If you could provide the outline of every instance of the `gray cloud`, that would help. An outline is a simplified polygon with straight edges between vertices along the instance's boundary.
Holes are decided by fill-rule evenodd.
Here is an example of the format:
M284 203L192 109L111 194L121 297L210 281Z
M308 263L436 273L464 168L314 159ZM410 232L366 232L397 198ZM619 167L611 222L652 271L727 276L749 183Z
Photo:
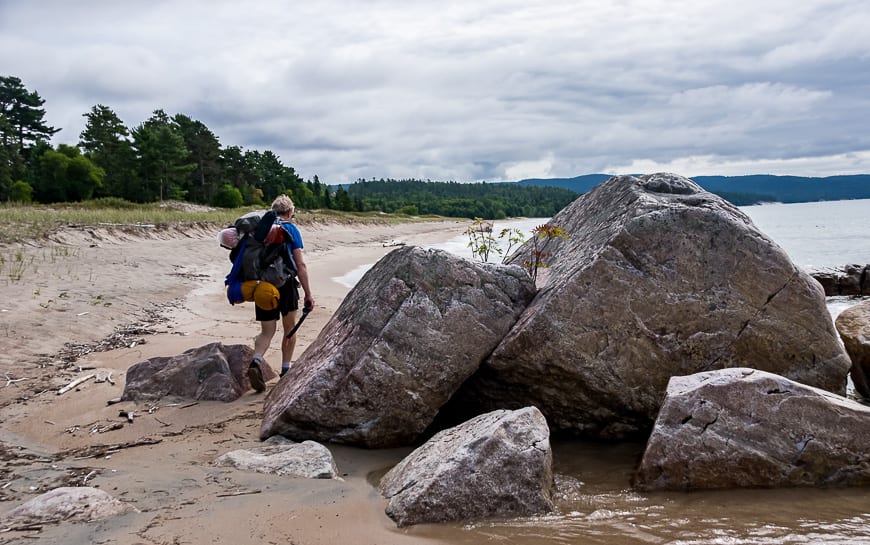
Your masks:
M312 3L204 1L67 1L0 2L0 61L4 75L16 75L45 99L48 122L62 129L55 142L75 143L84 125L83 114L97 103L111 107L131 129L159 109L198 118L220 137L222 145L272 151L303 176L339 184L370 177L415 177L439 180L501 180L535 176L572 176L585 173L672 170L683 175L773 173L812 175L870 172L870 136L865 127L870 107L870 5L860 0L751 1L625 0L619 2L415 1L318 2Z

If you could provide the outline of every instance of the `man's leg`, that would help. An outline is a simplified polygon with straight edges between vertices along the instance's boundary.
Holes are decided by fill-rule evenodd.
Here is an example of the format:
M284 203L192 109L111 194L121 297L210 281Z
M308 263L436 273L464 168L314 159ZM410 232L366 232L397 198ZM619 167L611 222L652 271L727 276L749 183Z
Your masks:
M270 345L277 328L277 320L260 321L261 330L255 339L254 344L254 359L248 369L248 377L252 387L257 393L265 391L265 384L260 366L264 363L262 358L268 349Z
M260 321L261 331L255 338L254 343L254 351L255 355L264 356L266 352L269 348L277 328L277 320L270 321Z

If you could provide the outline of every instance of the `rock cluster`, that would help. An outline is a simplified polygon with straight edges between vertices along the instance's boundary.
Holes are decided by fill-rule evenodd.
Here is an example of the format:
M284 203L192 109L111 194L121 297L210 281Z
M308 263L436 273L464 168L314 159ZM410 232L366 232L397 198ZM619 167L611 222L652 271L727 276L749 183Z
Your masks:
M534 405L542 410L552 429L611 440L648 435L671 376L739 366L765 370L837 393L844 393L849 362L830 320L822 290L810 276L796 267L780 247L760 231L740 210L685 178L667 173L637 177L626 176L610 179L569 205L550 221L571 233L568 240L556 242L544 287L457 399L462 407L477 403L484 410ZM528 254L520 252L512 261L528 261Z
M280 443L226 455L218 462L245 469L309 476L308 461L319 460L313 476L335 476L334 464L314 440L377 448L425 443L385 475L379 488L388 501L387 513L399 525L540 513L554 509L550 430L586 437L612 439L649 438L635 484L643 490L713 488L740 486L854 485L870 484L870 449L861 431L870 424L868 409L842 397L851 363L826 309L823 289L738 209L687 179L671 174L614 177L575 201L550 221L570 234L567 240L553 240L537 287L521 264L531 261L531 247L523 247L506 267L473 262L439 251L403 246L384 257L354 287L316 339L266 397L260 438ZM151 359L131 368L124 399L151 399L169 395L231 401L249 386L244 373L251 352L215 343L176 357ZM867 315L836 323L853 358L852 377L859 391L867 396ZM298 455L296 445L276 436L302 441L312 449Z
M850 264L838 269L822 269L810 271L811 276L821 284L827 296L841 296L870 295L870 265Z

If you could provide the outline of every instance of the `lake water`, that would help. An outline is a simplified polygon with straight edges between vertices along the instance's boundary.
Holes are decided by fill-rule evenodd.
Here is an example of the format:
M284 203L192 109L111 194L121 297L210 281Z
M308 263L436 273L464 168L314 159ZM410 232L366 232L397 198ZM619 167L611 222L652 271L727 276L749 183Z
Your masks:
M870 264L870 199L789 204L771 204L740 207L762 231L779 244L789 255L796 264L808 270L816 268L837 267L851 263ZM497 235L504 228L518 228L527 237L535 226L546 223L549 218L524 218L494 222L493 234ZM460 236L430 247L442 249L467 258L472 258L468 236ZM373 264L369 264L358 268L335 280L351 288Z
M631 477L643 449L643 444L602 444L573 440L553 440L554 470L557 475L557 515L466 525L425 525L412 530L413 535L455 544L479 544L484 543L532 545L556 543L582 545L605 544L730 545L821 544L870 545L870 488L818 489L734 490L709 492L640 494L630 488ZM870 263L870 200L794 204L773 204L741 208L761 230L783 247L797 265L805 268L836 267L849 263ZM518 227L525 233L547 220L539 218L495 223L494 234L504 227ZM467 237L458 237L435 246L470 258ZM857 300L845 298L828 298L832 316ZM368 267L356 271L358 280Z

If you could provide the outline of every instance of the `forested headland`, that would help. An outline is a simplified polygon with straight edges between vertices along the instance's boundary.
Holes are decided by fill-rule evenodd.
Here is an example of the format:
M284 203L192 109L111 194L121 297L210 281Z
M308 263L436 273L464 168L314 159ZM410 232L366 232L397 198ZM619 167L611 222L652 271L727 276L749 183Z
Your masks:
M306 181L272 151L221 145L219 137L202 122L181 113L171 115L158 108L148 119L129 127L110 107L99 103L83 114L87 121L76 145L50 145L51 137L62 129L46 125L44 101L37 91L28 89L18 77L0 75L0 202L31 203L52 203L118 199L136 204L172 200L229 208L267 204L279 194L287 193L300 209L329 209L353 212L379 211L388 213L431 214L458 217L496 219L511 216L551 216L577 196L573 191L557 188L534 188L509 185L401 180L356 181L345 188L336 181L321 181L316 175Z

